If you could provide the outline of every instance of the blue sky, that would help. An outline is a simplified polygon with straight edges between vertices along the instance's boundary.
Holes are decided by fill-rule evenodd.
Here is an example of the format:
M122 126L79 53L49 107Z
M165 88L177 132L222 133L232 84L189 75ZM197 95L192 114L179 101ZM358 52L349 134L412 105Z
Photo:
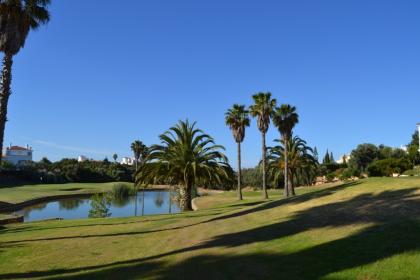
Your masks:
M16 56L5 143L34 146L36 160L44 156L56 161L63 157L76 157L81 154L97 159L110 158L115 151L120 157L132 154L128 148L133 140L140 139L149 145L158 142L158 135L182 118L198 121L198 126L213 136L219 144L224 145L234 166L236 147L231 134L224 124L224 112L234 103L250 104L252 94L258 91L271 91L280 103L290 103L297 106L301 118L295 132L323 154L328 147L337 157L352 150L357 144L367 142L399 146L408 142L420 117L420 1L355 0L341 1L213 0L209 1L185 0L124 0L118 1L80 0L64 1L52 0L50 24L29 35L25 48ZM243 166L254 166L260 158L260 135L253 120L243 145ZM280 134L271 126L267 140L269 144Z

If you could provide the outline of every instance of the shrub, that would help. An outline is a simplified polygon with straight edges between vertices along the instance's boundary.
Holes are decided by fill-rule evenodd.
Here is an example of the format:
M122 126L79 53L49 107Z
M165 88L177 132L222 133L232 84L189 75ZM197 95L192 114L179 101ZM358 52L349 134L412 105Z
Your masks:
M111 205L111 196L108 194L96 194L92 197L91 204L91 208L89 211L89 218L98 218L109 217L111 214L109 210L109 209Z
M113 185L112 194L113 198L118 199L126 198L134 194L135 191L133 187L131 187L127 184L123 183L117 183Z
M413 167L412 163L408 160L404 158L399 159L393 158L388 158L390 159L379 160L374 162L368 166L368 175L372 177L379 177L392 176L392 174L396 173L400 174L407 170L411 169Z
M333 182L336 177L336 174L334 173L330 173L326 175L326 178L327 182Z

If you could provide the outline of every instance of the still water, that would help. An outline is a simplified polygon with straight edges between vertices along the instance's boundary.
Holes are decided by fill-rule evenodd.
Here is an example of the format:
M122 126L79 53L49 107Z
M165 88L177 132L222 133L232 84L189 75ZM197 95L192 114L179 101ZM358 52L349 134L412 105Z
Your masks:
M176 195L167 191L144 191L144 204L143 201L143 195L140 191L137 196L133 196L123 199L113 200L110 209L111 217L124 217L157 214L179 213L180 211L179 207L175 198ZM30 206L14 213L19 215L23 215L25 222L49 219L61 218L64 219L73 219L88 218L89 212L91 208L91 198L71 198L69 199L62 199Z

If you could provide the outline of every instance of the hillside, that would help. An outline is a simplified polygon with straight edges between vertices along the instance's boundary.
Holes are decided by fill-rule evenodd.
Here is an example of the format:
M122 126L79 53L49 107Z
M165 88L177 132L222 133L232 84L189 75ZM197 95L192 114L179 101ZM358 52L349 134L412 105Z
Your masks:
M375 178L352 183L299 189L299 196L291 199L283 199L278 191L270 193L273 198L268 201L261 201L259 193L245 192L245 201L241 203L235 202L235 193L225 193L200 198L197 203L201 210L191 213L133 218L126 218L43 222L7 226L0 231L0 279L40 278L45 279L117 279L122 276L126 279L367 279L418 279L420 272L420 178Z

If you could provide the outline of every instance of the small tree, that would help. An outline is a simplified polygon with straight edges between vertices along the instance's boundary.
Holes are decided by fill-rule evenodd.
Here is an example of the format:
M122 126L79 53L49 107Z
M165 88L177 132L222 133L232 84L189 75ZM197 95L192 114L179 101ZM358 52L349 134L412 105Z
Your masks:
M335 159L332 151L330 154L329 161L330 159L330 163L335 163Z
M327 148L327 151L325 155L323 160L323 164L327 164L331 163L330 156L330 154Z
M317 163L319 162L319 156L318 152L317 147L314 147L313 152L313 156Z
M118 156L117 154L113 154L114 163L115 161L116 163Z
M91 204L91 208L89 211L89 218L100 218L112 216L109 209L111 205L111 196L108 194L96 194L92 197Z

